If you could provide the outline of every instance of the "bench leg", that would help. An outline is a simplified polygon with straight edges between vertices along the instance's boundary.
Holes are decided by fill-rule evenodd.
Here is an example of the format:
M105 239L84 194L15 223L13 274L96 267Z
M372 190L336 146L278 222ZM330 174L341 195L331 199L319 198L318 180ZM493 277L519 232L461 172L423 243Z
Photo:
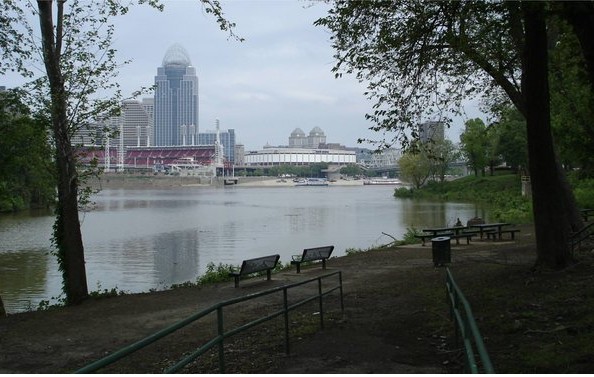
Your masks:
M235 288L238 288L239 286L239 279L241 278L237 275L238 276L234 276L234 284Z
M296 266L297 273L300 273L300 263L297 263L295 264Z
M265 271L267 271L267 280L271 280L271 270L269 269Z
M322 266L323 270L326 270L326 259L322 259Z

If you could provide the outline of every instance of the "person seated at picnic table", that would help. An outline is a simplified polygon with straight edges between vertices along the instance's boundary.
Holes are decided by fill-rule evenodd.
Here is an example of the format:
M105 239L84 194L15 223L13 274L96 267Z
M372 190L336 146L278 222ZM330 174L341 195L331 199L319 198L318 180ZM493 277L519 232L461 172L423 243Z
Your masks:
M459 227L463 226L463 225L459 218L457 218L457 220L454 226Z

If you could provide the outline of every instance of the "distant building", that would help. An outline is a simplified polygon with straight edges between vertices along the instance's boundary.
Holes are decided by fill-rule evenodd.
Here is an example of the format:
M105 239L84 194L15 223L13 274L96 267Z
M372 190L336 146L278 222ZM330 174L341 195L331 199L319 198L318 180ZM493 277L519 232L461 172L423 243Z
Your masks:
M233 162L235 165L239 165L241 166L245 164L245 148L243 144L235 144L234 153L234 158Z
M245 153L245 165L260 166L289 165L306 165L323 162L333 164L343 165L356 163L356 151L303 148L277 148L271 147L258 151L250 151Z
M419 125L419 138L422 143L425 143L431 141L443 141L445 137L445 126L444 122L438 121L429 121Z
M162 67L158 67L155 82L156 88L154 98L154 145L161 146L193 145L197 144L196 138L199 130L198 123L198 79L195 68L191 66L191 62L187 52L182 46L175 44L167 50L163 59Z
M223 153L226 160L231 161L235 161L235 150L236 138L234 129L230 129L226 130L220 130L219 133L220 141L223 147ZM217 130L210 131L202 132L198 134L198 145L214 145L216 140Z
M320 145L326 144L326 136L323 130L318 127L314 127L310 132L308 136L304 133L302 129L297 128L293 131L289 137L289 148L320 148Z
M300 128L296 128L289 136L289 146L273 146L266 144L261 151L249 151L245 153L244 161L246 165L266 166L287 164L294 165L306 165L323 162L340 165L353 164L357 162L357 153L353 150L348 150L343 146L337 143L326 143L326 136L323 130L318 127L314 127L307 136Z
M152 126L152 119L141 102L133 100L128 100L123 102L123 107L122 114L120 117L122 138L124 147L143 147L151 145L150 138Z

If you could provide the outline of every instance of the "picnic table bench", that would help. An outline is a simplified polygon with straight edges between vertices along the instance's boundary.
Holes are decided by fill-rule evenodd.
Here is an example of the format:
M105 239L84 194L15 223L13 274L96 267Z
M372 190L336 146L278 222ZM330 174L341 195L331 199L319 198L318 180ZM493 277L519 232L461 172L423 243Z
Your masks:
M505 226L511 225L508 223L484 223L480 224L476 224L469 226L472 228L479 228L479 230L480 238L483 239L483 235L492 233L494 230L499 236L499 238L501 238L502 228Z
M478 232L462 232L451 236L449 237L456 240L456 244L459 244L459 239L462 238L466 238L467 244L470 244L470 240L474 237L478 235Z
M301 255L294 255L292 258L291 264L296 266L297 273L300 273L300 267L301 263L309 262L318 260L322 260L322 267L325 271L326 267L326 259L329 259L334 249L334 246L325 246L321 247L309 248L304 249Z
M276 266L280 258L280 254L276 254L267 256L244 260L239 271L232 271L228 275L234 277L235 283L235 288L239 287L240 277L263 271L266 271L267 275L267 280L271 280L271 272Z
M520 232L520 229L502 229L498 230L492 229L491 230L487 230L485 233L487 237L487 240L493 238L493 240L499 239L500 241L502 238L502 234L506 233L510 233L511 239L512 240L516 239L515 238L515 233Z
M442 233L422 234L415 234L414 237L417 238L421 239L422 243L422 246L425 246L426 240L427 239L431 239L437 237L446 237L444 236L450 237L454 236L454 233L450 232L442 232Z

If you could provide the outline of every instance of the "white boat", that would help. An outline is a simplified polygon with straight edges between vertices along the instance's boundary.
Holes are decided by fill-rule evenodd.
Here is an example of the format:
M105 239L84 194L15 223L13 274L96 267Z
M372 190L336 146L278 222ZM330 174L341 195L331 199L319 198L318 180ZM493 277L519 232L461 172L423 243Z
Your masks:
M403 185L403 184L399 179L393 178L381 177L383 178L374 178L366 180L364 180L363 184L366 185Z
M296 182L295 186L328 186L328 182L327 179L323 178L309 178L305 179L301 179Z

